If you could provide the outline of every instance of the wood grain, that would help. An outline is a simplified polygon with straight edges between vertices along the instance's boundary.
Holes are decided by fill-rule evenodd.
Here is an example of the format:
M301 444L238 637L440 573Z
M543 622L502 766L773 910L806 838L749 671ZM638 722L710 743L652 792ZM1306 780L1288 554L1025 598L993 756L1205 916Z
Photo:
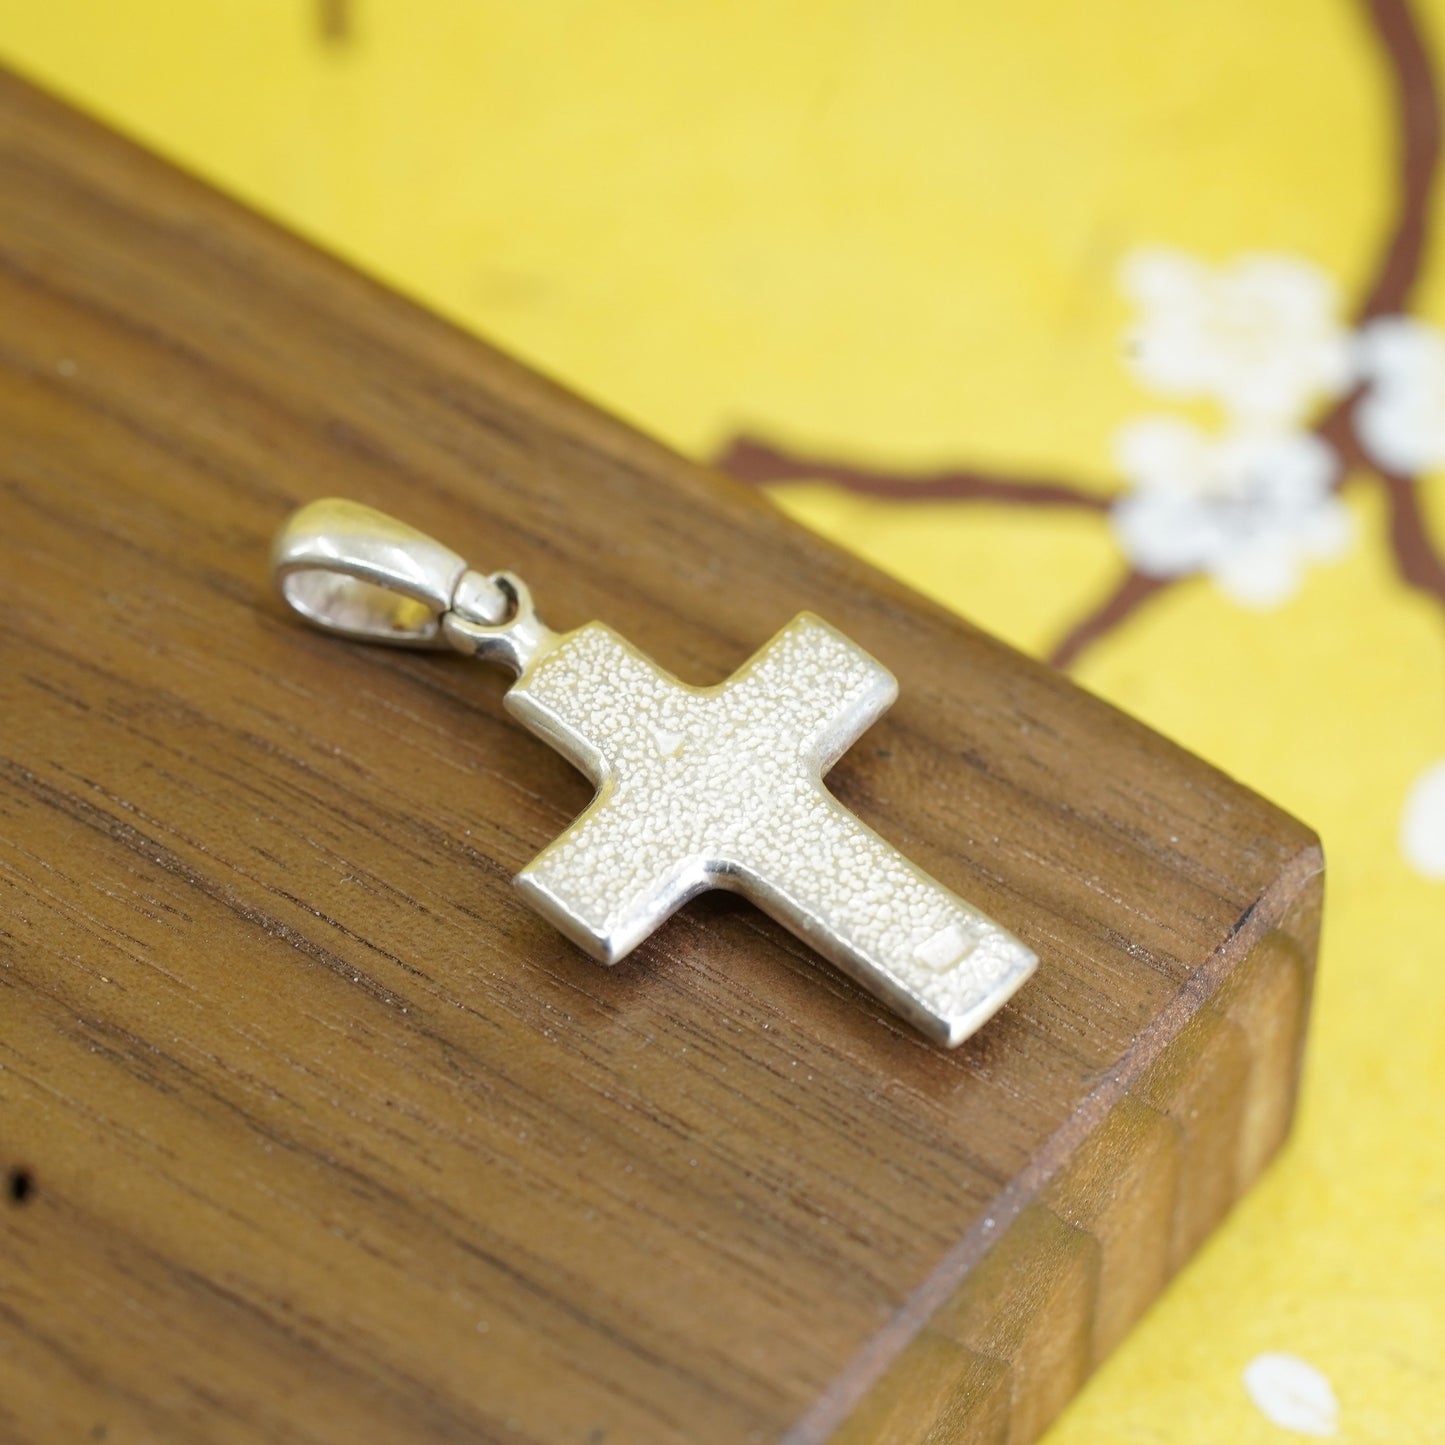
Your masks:
M1308 829L1103 703L803 532L747 490L709 474L14 80L0 81L0 602L0 1066L0 1156L11 1190L0 1211L0 1438L50 1440L659 1442L1032 1440L1279 1147L1292 1111L1318 922L1320 853ZM403 516L483 566L518 570L554 627L602 617L689 682L720 680L800 608L817 609L897 672L902 699L830 776L846 805L1038 950L1040 974L984 1032L952 1054L928 1045L740 899L699 899L616 970L595 966L524 908L508 879L587 802L584 781L501 712L505 677L465 660L348 645L296 626L268 594L267 542L290 507L323 494L344 494Z

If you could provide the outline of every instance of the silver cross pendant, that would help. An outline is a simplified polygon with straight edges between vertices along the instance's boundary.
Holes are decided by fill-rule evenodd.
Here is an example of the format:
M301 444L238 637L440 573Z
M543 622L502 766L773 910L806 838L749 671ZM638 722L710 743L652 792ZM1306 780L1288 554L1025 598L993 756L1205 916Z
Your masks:
M605 965L622 959L687 900L711 887L743 893L929 1037L951 1047L973 1034L1031 976L1038 959L1028 947L927 875L842 806L823 784L824 773L897 697L897 681L873 657L814 614L800 613L725 683L703 689L682 684L601 622L558 635L538 620L526 585L511 573L480 574L438 542L368 507L331 498L300 508L281 528L272 553L276 582L285 601L307 621L348 637L400 645L448 648L510 666L518 675L504 702L524 726L559 750L594 782L597 794L582 815L514 880L531 905L581 948Z

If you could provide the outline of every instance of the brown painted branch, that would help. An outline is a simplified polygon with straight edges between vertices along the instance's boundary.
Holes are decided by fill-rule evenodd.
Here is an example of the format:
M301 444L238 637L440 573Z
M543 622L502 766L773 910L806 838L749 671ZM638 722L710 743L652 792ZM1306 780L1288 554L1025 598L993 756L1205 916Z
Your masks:
M762 439L743 434L734 438L713 464L738 480L757 484L804 480L825 480L852 492L894 499L996 501L1012 505L1060 508L1105 512L1110 500L1080 487L1051 480L1004 476L970 469L916 474L901 474L867 468L822 457L790 452Z
M1335 403L1315 425L1315 434L1328 444L1340 459L1341 467L1337 487L1353 472L1373 469L1374 464L1360 444L1354 425L1354 410L1365 389L1360 386Z
M350 39L352 27L351 0L319 0L318 17L318 28L321 39L327 43L341 43Z
M1421 270L1428 241L1430 202L1441 151L1441 104L1430 59L1407 0L1363 0L1394 76L1399 144L1396 218L1373 281L1354 312L1355 325L1405 310ZM1361 386L1337 402L1319 422L1314 430L1337 451L1346 472L1373 465L1360 448L1353 426L1353 412L1364 390Z
M1356 325L1405 308L1421 271L1428 241L1430 201L1441 152L1441 108L1430 57L1407 0L1363 0L1395 79L1399 144L1398 205L1394 225L1373 282L1355 312ZM1426 527L1412 480L1382 474L1391 510L1391 542L1401 579L1445 604L1445 567ZM1054 649L1049 660L1063 668L1076 661L1088 647L1119 626L1171 583L1130 572L1093 612L1074 625ZM1331 407L1314 429L1340 456L1344 473L1370 465L1354 433L1353 412L1363 390L1358 389Z
M1089 646L1138 611L1142 606L1171 585L1174 579L1153 578L1134 570L1127 571L1118 585L1095 610L1082 619L1062 638L1049 655L1049 663L1060 668L1066 668L1078 659Z
M1413 478L1381 472L1380 479L1388 501L1390 514L1389 532L1398 572L1404 583L1445 606L1445 562L1434 545L1420 505L1418 484Z
M1428 50L1406 0L1367 0L1368 8L1395 75L1400 145L1398 161L1398 211L1392 237L1373 285L1357 312L1358 323L1406 310L1428 249L1431 198L1441 152L1441 103ZM1389 510L1389 535L1397 572L1403 582L1445 606L1445 566L1420 507L1416 480L1372 467L1385 494ZM1363 392L1363 387L1338 403L1316 429L1336 449L1347 472L1372 465L1358 443L1352 415Z
M1372 282L1355 311L1355 324L1405 309L1420 273L1429 238L1430 203L1441 152L1441 107L1429 53L1408 0L1361 0L1393 75L1399 137L1397 207L1394 223ZM760 483L809 478L831 481L852 491L898 499L951 499L1107 512L1111 501L1065 482L1002 477L967 469L909 476L879 472L824 459L792 454L758 439L740 435L716 461L720 468L741 480ZM1391 507L1391 538L1399 574L1408 584L1445 602L1445 564L1434 547L1409 479L1381 475ZM1064 668L1172 583L1130 571L1096 609L1075 624L1051 652L1050 661ZM1354 434L1353 413L1362 391L1356 390L1329 408L1314 430L1337 450L1346 473L1370 465Z
M1374 282L1355 314L1357 323L1405 309L1421 270L1428 243L1430 200L1440 155L1441 119L1439 96L1427 46L1407 0L1363 0L1393 75L1399 150L1397 161L1398 205L1394 224Z

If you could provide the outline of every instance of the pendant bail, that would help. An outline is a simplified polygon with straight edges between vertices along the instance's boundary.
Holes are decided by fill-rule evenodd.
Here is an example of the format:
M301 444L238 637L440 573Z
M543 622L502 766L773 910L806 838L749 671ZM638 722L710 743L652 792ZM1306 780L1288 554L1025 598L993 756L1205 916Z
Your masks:
M343 499L327 498L305 505L292 514L277 533L272 550L273 575L284 602L316 627L350 638L398 646L457 651L522 672L557 640L536 614L528 588L518 576L504 571L489 575L471 569L462 557L427 535L375 509Z
M444 649L453 646L442 618L456 610L469 621L492 626L504 623L515 610L515 598L495 580L470 569L462 557L427 535L375 509L343 499L327 498L305 505L292 514L277 534L272 551L273 574L282 597L293 610L318 627L355 639L401 646Z

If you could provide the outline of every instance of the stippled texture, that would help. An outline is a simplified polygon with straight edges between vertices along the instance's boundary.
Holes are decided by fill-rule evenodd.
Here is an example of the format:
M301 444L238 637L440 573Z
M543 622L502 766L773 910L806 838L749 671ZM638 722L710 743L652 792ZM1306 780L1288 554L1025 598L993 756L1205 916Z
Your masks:
M1035 968L1031 950L916 867L842 806L823 786L822 773L894 700L895 680L876 660L822 620L804 612L794 619L727 683L703 690L681 684L606 627L595 623L567 635L520 679L507 698L512 711L569 755L599 784L594 803L517 880L530 899L578 943L608 963L625 955L688 898L713 885L733 888L749 896L935 1038L957 1044L995 1012Z

